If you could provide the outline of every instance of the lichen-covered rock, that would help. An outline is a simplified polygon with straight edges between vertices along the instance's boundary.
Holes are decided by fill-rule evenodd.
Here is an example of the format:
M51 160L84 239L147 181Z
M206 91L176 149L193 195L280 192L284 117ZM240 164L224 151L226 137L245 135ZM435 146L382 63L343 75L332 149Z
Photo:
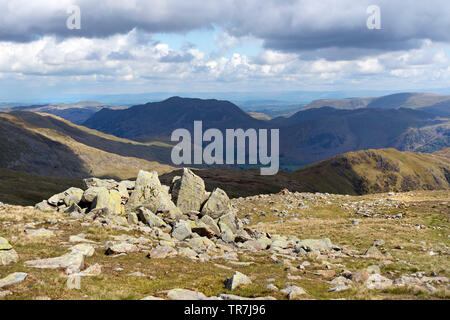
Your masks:
M18 272L9 275L2 279L0 279L0 289L20 282L24 281L27 276L27 274L26 273Z
M104 208L109 210L111 214L115 215L119 215L123 214L124 210L121 197L118 191L114 190L109 190L103 189L99 191L93 203L93 209L102 209Z
M67 207L68 206L72 205L73 203L78 204L82 199L84 191L81 189L72 187L65 191L61 193L55 195L48 199L48 203L54 206L58 206L64 203Z
M147 208L153 212L162 212L167 211L174 215L181 215L180 209L176 207L170 198L170 196L162 187L158 177L158 173L155 171L149 172L141 170L138 175L135 187L127 203L126 207L127 211L133 211L141 206Z
M0 250L9 250L13 248L8 241L8 240L2 237L0 237Z
M172 290L171 290L167 293L167 297L171 300L204 300L208 298L203 294L204 293L183 289L174 289Z
M388 288L392 286L393 285L393 281L379 274L371 274L366 281L365 284L368 289L375 289L380 290Z
M83 202L91 203L96 199L98 194L103 191L103 192L107 192L108 190L107 188L103 187L91 187L84 191L82 199Z
M200 211L204 196L205 190L205 185L203 179L196 175L190 170L184 167L182 177L173 181L171 188L172 200L181 211L185 213L192 211Z
M231 290L233 290L240 286L247 285L248 285L252 283L251 279L247 276L237 271L236 271L231 278L226 278L225 283L226 289Z
M169 226L163 220L148 209L141 207L137 209L137 213L139 220L151 227L165 228L169 228Z
M323 251L328 251L332 249L334 247L330 239L326 238L322 239L310 239L302 240L297 243L295 247L296 252L299 252L300 249L303 249L307 251L312 251L316 250Z
M6 238L0 237L0 266L5 266L18 262L19 258L18 254L17 253L10 244Z
M110 246L108 248L105 253L107 255L120 254L124 254L136 252L138 251L138 247L136 245L125 242L121 242L123 243L117 243Z
M95 251L95 249L92 245L83 243L85 244L78 244L68 249L74 253L79 253L83 255L84 256L90 257L94 255Z
M35 209L40 211L43 212L49 213L50 212L55 212L56 210L57 209L53 206L49 204L47 200L43 200L42 202L38 203L35 205Z
M16 263L19 261L19 256L15 250L14 249L11 249L7 250L0 250L0 266L6 266L11 264Z
M27 237L37 239L47 239L55 236L55 234L53 231L45 229L46 228L42 228L40 229L29 229L25 230L25 235L26 233Z
M219 225L225 224L230 228L234 235L235 234L236 234L238 230L242 229L243 225L242 224L235 214L231 212L228 213L223 215L222 215L219 220Z
M200 237L198 238L193 238L188 240L187 243L191 249L192 248L194 251L199 252L209 250L215 248L215 244L212 241L205 237Z
M303 295L307 293L303 288L293 285L294 286L289 286L286 288L282 290L279 291L284 294L289 298L287 299L291 300L296 299Z
M217 219L231 210L231 203L229 198L227 194L221 188L216 188L211 194L201 210L201 215L208 215L215 219Z
M71 274L80 272L84 265L84 255L78 252L72 252L62 256L53 258L33 260L24 262L25 265L30 267L44 269L60 269L58 268L65 269L67 274Z

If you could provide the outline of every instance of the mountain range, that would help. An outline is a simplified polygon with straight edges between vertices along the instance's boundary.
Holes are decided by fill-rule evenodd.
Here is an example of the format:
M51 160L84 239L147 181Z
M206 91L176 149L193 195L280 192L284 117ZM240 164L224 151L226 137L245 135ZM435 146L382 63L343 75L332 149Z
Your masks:
M313 101L304 107L304 110L308 109L326 107L331 107L336 109L351 110L363 108L372 108L391 109L408 108L421 110L426 112L445 117L450 117L450 95L442 95L430 93L397 93L380 97L366 98L329 99L321 99Z
M326 192L352 194L430 189L450 189L450 120L421 108L382 108L368 107L351 110L328 107L310 108L300 111L289 117L280 117L270 120L257 120L229 101L190 99L175 97L163 101L116 110L104 108L92 115L82 126L52 114L36 112L43 110L36 107L35 112L11 110L0 113L0 176L3 182L0 201L22 204L30 204L68 186L81 185L81 178L92 176L119 179L134 179L140 169L158 171L163 182L169 185L173 177L180 174L171 162L170 155L173 145L169 140L172 131L179 128L188 128L191 132L194 120L202 120L204 128L217 128L223 131L228 128L251 128L280 129L280 159L282 166L290 171L281 171L275 176L263 177L257 169L240 170L228 167L200 168L196 171L211 188L222 187L233 197L276 192L288 187L292 191Z
M433 152L450 145L450 122L448 118L440 117L423 109L399 108L373 108L369 107L350 110L342 110L330 107L310 108L298 112L288 118L280 117L270 120L257 120L228 101L208 100L174 97L163 101L136 106L123 110L104 109L95 114L83 124L87 127L120 137L141 142L159 141L170 142L170 133L179 128L186 128L192 133L194 120L203 120L203 129L216 128L222 131L228 128L280 129L280 163L286 167L298 167L348 152L372 148L395 148L399 150L412 151Z
M122 106L110 105L104 104L100 102L94 101L80 101L73 103L49 104L42 105L20 106L14 106L2 109L2 111L6 112L17 111L26 111L42 113L52 114L60 117L70 121L75 124L81 124L84 122L97 112L105 108L116 110L125 109L128 107Z

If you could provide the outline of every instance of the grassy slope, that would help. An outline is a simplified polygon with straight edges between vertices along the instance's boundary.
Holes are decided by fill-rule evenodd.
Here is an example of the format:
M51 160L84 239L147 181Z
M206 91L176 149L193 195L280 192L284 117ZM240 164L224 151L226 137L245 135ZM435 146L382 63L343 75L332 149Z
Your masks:
M383 149L379 150L372 150L352 152L303 168L294 173L296 180L302 181L312 188L323 192L353 194L362 194L380 192L440 189L449 189L448 173L450 169L450 164L440 157L432 155L419 153L403 152L393 149Z
M64 131L59 131L50 127L33 125L11 114L0 114L0 116L8 119L17 125L31 132L33 132L66 146L84 163L87 170L87 175L102 177L111 177L119 179L126 179L135 177L140 169L149 170L155 170L161 173L171 171L173 168L155 161L151 161L129 156L123 156L115 153L102 150L105 144L112 143L112 147L122 148L116 152L120 152L128 146L133 150L133 146L138 146L142 148L149 148L149 146L103 134L94 131L83 127L74 125L69 122L53 116L50 117L63 123L69 128ZM78 136L72 137L70 129L74 129ZM95 146L97 141L102 141L104 145ZM80 136L84 137L81 140Z
M43 199L47 199L54 194L61 192L71 187L82 187L82 181L78 179L73 179L51 178L4 169L0 169L0 202L26 206L35 204Z
M0 279L13 272L28 272L26 281L6 288L12 292L5 300L22 299L35 299L41 296L47 296L54 300L67 299L93 300L98 299L116 299L120 300L139 299L149 295L166 296L159 291L177 288L182 288L201 291L209 296L224 293L230 293L247 297L257 297L271 295L279 299L286 299L280 292L272 292L265 288L268 278L274 278L273 284L281 288L288 282L301 286L308 292L299 299L449 299L449 290L441 289L434 293L412 288L401 288L382 290L369 290L357 283L351 290L340 292L328 292L330 285L324 277L316 275L314 271L327 269L320 259L305 258L292 262L293 267L306 260L312 264L304 271L291 271L287 269L288 263L274 263L269 252L263 252L239 254L239 261L253 261L253 266L234 266L221 259L202 263L179 257L163 259L147 259L145 251L117 257L106 256L102 243L112 240L111 236L122 234L148 238L147 234L136 231L115 230L96 225L84 226L78 221L56 224L55 237L36 240L27 238L22 230L25 223L38 222L56 218L65 219L60 213L45 213L19 208L10 208L0 214L0 233L9 240L21 258L18 263L0 268ZM384 260L353 257L347 257L330 260L332 270L338 273L343 269L354 271L378 264L383 275L394 279L405 273L424 271L427 276L432 272L449 277L449 260L445 252L449 242L447 237L449 210L448 204L443 204L449 197L449 191L422 191L395 196L407 204L401 209L377 207L382 213L381 217L363 219L357 227L350 223L353 211L345 211L342 206L349 203L372 202L387 198L386 194L358 197L330 198L314 201L303 200L310 207L305 210L287 206L287 198L277 195L261 199L247 199L240 203L235 202L239 217L243 219L250 211L255 213L251 219L250 227L263 231L285 235L296 235L301 239L329 237L335 244L348 247L362 254L370 247L375 239L385 240L384 249L394 257L389 265ZM55 257L68 252L69 236L84 233L89 240L98 242L94 256L86 258L85 268L98 263L102 265L102 275L82 278L80 290L69 290L66 286L67 277L62 270L38 269L23 266L24 261L39 258ZM223 280L232 275L235 270L251 276L253 283L230 292L224 288ZM298 218L287 218L282 224L275 210L299 214ZM394 215L400 211L404 213L403 220L387 219L383 215ZM155 278L127 276L129 273L138 271ZM294 280L289 279L289 274L300 277ZM418 229L414 225L423 225L425 229ZM443 253L431 256L430 251ZM394 248L399 245L403 246L402 251ZM265 216L260 216L258 212L266 212ZM231 268L225 271L220 265ZM436 225L443 229L435 230Z
M450 165L447 159L442 156L419 153L403 152L393 149L382 149L353 152L344 154L303 168L293 173L284 172L280 171L276 176L261 176L258 170L211 169L207 170L197 170L196 173L204 179L208 190L218 187L223 188L232 198L267 193L276 193L285 188L291 191L312 192L325 192L339 194L348 194L352 195L396 191L450 189L450 184L445 175L447 169L447 177L450 171ZM174 176L182 174L180 169L161 176L161 182L169 184Z

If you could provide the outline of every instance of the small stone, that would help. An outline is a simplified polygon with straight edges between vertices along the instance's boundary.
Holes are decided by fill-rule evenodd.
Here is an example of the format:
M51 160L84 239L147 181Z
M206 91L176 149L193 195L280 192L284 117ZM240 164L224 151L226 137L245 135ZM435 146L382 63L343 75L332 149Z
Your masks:
M150 251L148 255L147 254L147 258L154 259L164 259L168 257L172 257L177 255L177 250L176 250L170 246L166 245L162 245L164 246L158 246Z
M292 286L288 286L288 287L280 291L281 293L285 294L288 298L290 300L296 299L303 295L307 293L303 288L293 285Z
M204 295L204 294L200 292L183 289L172 289L174 290L170 290L167 294L167 297L171 300L204 300L208 298Z
M124 242L120 243L117 243L113 245L108 247L105 253L107 255L122 254L126 254L136 252L138 251L138 247L136 245Z
M272 291L279 291L279 290L276 286L272 284L268 284L267 286L266 284L266 289Z
M13 273L2 279L0 279L0 289L17 283L24 281L27 276L27 273L17 272L15 273Z
M240 286L244 285L248 285L252 283L251 279L247 276L237 271L236 271L232 277L225 280L225 285L228 290L233 290Z

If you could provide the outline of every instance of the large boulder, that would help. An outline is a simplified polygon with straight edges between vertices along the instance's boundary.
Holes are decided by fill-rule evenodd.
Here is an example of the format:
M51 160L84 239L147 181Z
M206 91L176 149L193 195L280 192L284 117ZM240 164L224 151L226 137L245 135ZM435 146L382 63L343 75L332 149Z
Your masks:
M187 213L193 211L200 211L202 203L204 198L205 190L205 185L203 179L196 175L190 170L184 167L182 177L178 179L174 179L171 188L172 199L176 205L183 213Z
M181 215L181 211L175 205L170 198L170 195L165 191L160 182L156 171L149 172L141 170L138 175L136 182L135 188L130 196L126 206L127 210L133 211L141 206L147 208L153 212L169 212L172 216Z
M208 215L215 219L216 219L227 213L231 210L231 203L229 198L227 194L221 188L216 188L211 194L201 210L201 215Z
M124 208L122 204L122 200L119 192L115 190L107 190L106 188L102 188L98 193L93 203L92 208L95 209L108 209L111 214L116 215L120 215L124 213Z

